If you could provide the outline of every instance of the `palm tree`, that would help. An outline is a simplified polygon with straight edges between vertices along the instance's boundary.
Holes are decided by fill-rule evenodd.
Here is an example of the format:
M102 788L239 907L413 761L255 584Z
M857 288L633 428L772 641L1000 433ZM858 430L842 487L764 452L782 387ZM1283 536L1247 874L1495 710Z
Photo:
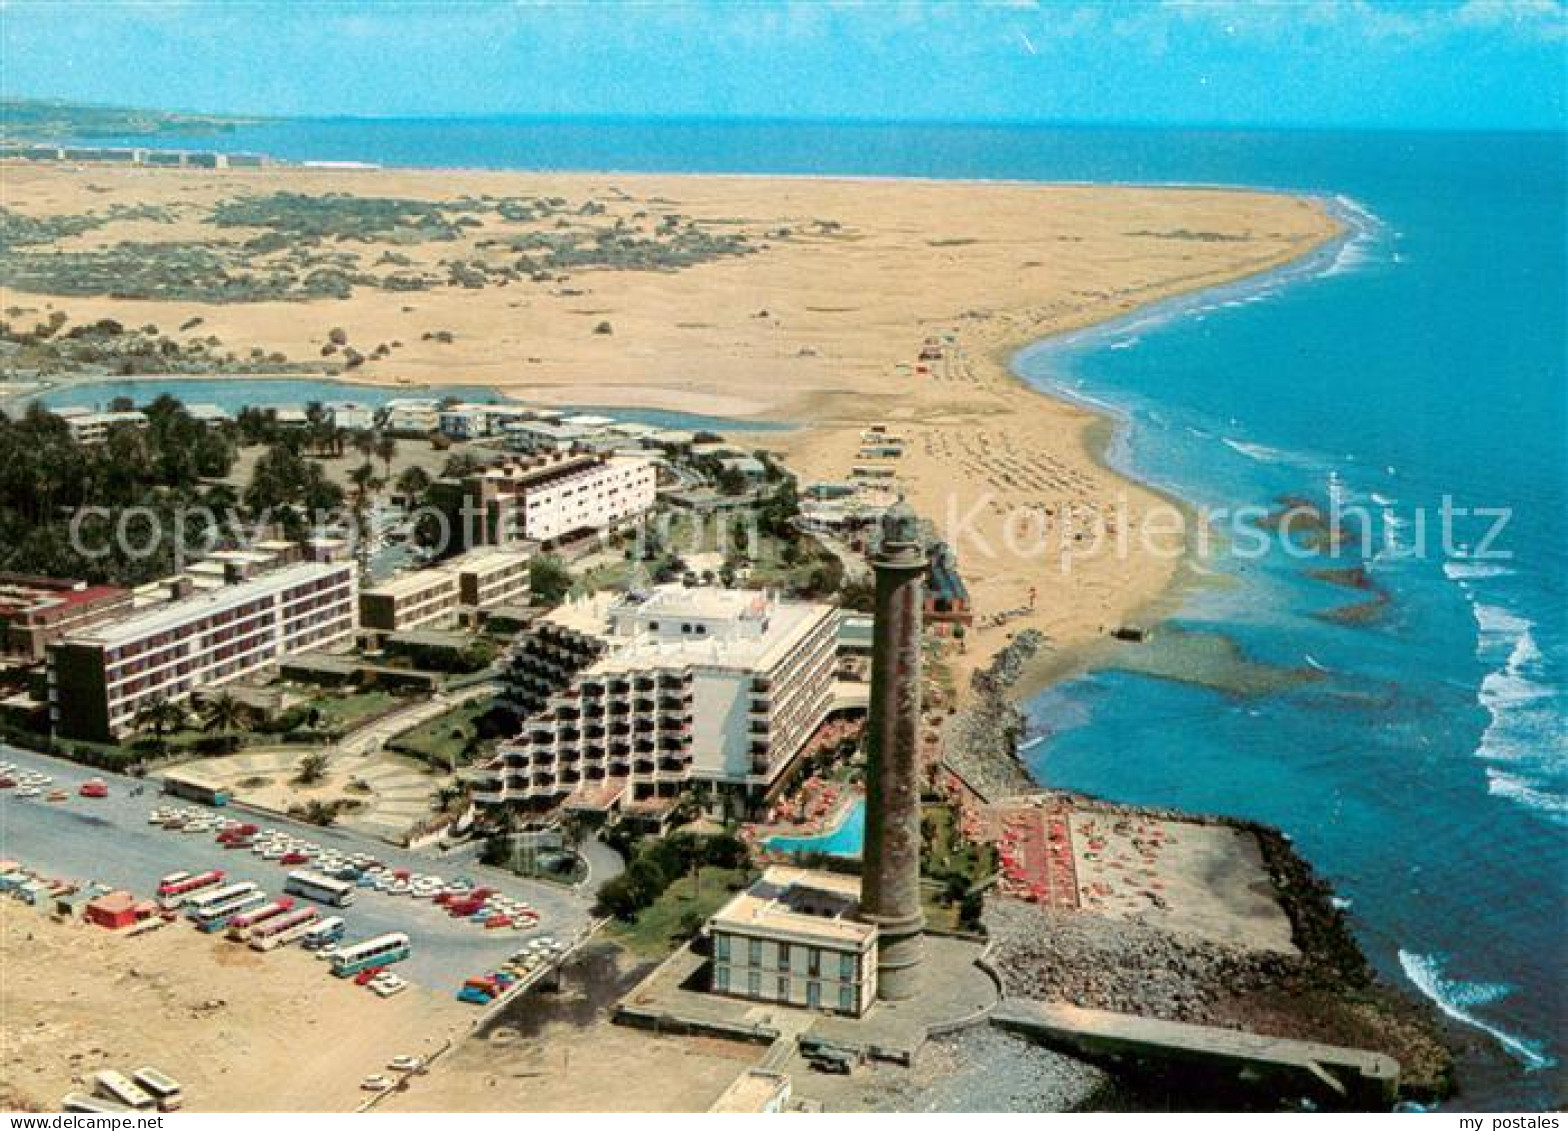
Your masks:
M167 735L180 727L185 722L185 711L176 704L161 697L153 697L142 702L135 711L132 722L133 729L139 733L152 735L154 748L161 752L167 749Z
M374 446L374 450L377 457L382 460L385 467L385 474L390 475L392 461L398 449L397 441L393 437L382 435L377 437Z
M207 701L201 712L202 729L205 733L221 735L224 739L224 746L232 751L238 744L239 734L250 730L253 722L250 708L229 692L222 692Z
M412 509L428 488L431 482L429 474L419 465L410 465L399 474L395 482L396 489L403 498L405 505Z
M294 780L296 784L308 786L319 782L325 777L330 764L330 758L323 751L312 751L304 756L299 763Z
M374 433L364 429L359 429L354 431L351 437L351 442L354 449L367 458L374 452L376 443Z

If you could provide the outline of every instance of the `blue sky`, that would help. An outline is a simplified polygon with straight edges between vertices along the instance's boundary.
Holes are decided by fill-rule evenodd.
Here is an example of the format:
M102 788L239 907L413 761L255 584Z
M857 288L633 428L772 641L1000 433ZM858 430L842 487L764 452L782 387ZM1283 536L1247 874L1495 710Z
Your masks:
M1435 4L1355 0L1281 3L1180 0L1110 3L721 2L615 3L489 2L332 2L0 0L0 87L5 93L154 107L295 115L568 114L1442 128L1564 128L1565 0L1480 0Z

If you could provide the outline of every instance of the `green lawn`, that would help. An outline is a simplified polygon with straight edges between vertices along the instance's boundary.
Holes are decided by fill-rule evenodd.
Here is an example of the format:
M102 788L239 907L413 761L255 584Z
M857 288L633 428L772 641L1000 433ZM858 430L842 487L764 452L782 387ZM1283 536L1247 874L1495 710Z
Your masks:
M475 720L491 708L494 698L485 697L461 705L398 736L387 744L390 748L422 760L442 770L466 763L465 751L469 742L476 735Z
M743 869L727 869L705 866L694 876L688 875L671 884L656 902L640 913L633 923L613 922L608 930L609 936L640 958L659 959L671 953L690 937L692 923L700 925L752 879L756 873Z
M320 712L321 720L318 729L336 731L352 729L372 716L413 700L397 696L386 690L353 691L342 695L318 694L309 699L309 704Z

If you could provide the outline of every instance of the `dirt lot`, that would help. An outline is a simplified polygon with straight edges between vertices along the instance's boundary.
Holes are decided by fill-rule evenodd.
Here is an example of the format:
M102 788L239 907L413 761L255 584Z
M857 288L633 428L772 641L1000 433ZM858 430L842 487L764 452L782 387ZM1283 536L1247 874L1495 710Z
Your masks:
M472 1018L468 1008L414 987L387 1001L326 974L321 963L292 948L264 955L178 924L138 938L125 938L88 925L58 923L36 909L7 900L0 903L0 1106L57 1111L59 1100L97 1070L155 1065L182 1082L187 1109L199 1111L347 1111L365 1099L358 1082L399 1053L430 1053Z

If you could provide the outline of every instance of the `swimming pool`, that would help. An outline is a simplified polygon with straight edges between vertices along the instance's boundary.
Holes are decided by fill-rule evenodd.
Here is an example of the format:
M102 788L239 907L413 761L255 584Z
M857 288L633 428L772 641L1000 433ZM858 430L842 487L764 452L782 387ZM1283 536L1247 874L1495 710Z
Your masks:
M770 837L765 843L768 848L789 853L822 853L836 856L858 858L861 854L864 834L865 802L863 798L857 800L837 826L828 832L810 837Z

